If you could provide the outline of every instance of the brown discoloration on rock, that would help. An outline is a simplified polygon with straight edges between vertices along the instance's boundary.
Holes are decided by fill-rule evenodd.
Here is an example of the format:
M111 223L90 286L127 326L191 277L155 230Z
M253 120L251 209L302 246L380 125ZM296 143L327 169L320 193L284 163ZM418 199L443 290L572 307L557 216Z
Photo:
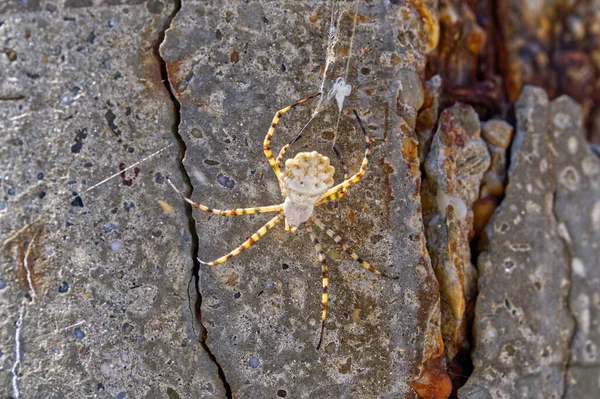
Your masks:
M402 153L405 159L409 162L418 162L418 145L417 141L410 137L402 137Z
M483 231L483 230L489 221L499 203L498 197L493 196L488 196L490 197L481 198L474 202L473 207L473 229L472 233L474 237L478 237Z
M503 196L507 180L506 171L506 162L508 149L512 140L513 132L513 126L502 120L492 119L482 124L482 135L487 144L491 157L491 164L488 170L484 174L481 184L480 195L480 199L473 205L474 217L474 236L478 237L489 220L495 209Z
M368 22L373 20L374 19L370 16L356 12L352 10L348 12L347 17L348 18L352 21L357 23L363 23Z
M440 286L442 315L441 329L444 340L447 359L452 360L461 349L469 349L469 325L466 310L475 297L476 289L476 271L470 262L469 240L473 235L473 204L479 197L480 180L490 164L490 157L485 144L480 137L478 116L471 107L461 104L443 111L438 124L438 130L434 137L425 164L426 178L421 189L425 229L427 234L427 245L435 273Z
M440 28L436 9L435 8L435 2L419 0L411 0L413 5L421 15L427 39L427 47L426 52L430 52L437 47L440 36Z
M9 235L2 245L2 249L5 259L14 264L14 271L16 279L22 284L24 289L29 292L30 295L34 295L44 287L44 275L42 250L45 236L45 227L42 222L37 221L27 225L21 229Z
M340 56L344 56L348 55L349 51L349 47L343 46L339 46L335 48L336 55Z
M441 0L439 18L442 31L438 48L436 60L432 60L437 66L447 84L451 86L465 86L476 80L478 61L487 39L487 35L478 24L475 13L467 3L459 0Z
M429 151L430 145L438 119L438 115L442 88L442 81L441 76L437 75L428 80L425 84L425 93L423 105L419 110L416 122L415 131L419 144L418 149L420 163L424 162L425 156Z
M417 393L420 399L445 399L449 397L452 391L452 383L449 376L445 371L445 363L442 357L428 361L425 365L422 372L418 379L410 383Z

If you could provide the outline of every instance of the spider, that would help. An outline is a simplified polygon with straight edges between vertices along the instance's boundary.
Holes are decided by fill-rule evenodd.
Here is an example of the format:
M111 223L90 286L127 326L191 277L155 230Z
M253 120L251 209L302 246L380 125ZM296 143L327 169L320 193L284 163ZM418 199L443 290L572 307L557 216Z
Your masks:
M366 171L370 150L370 139L356 111L353 110L365 140L365 154L359 171L348 179L347 171L344 176L344 181L334 186L333 177L335 170L330 164L330 159L315 151L298 153L294 158L286 160L284 172L281 168L283 158L288 148L300 138L302 131L289 143L282 147L276 160L271 151L271 139L282 115L295 107L322 94L316 93L278 111L275 115L265 138L263 147L266 158L272 167L278 180L284 202L280 204L260 207L225 210L213 209L188 199L167 177L167 182L183 199L194 207L202 211L225 216L243 215L259 213L278 213L274 217L238 247L229 253L211 262L198 261L211 266L221 264L252 246L273 227L284 219L286 231L294 232L301 224L309 234L322 269L322 312L320 334L316 349L320 349L323 339L328 307L328 268L322 246L313 231L311 222L326 233L337 244L356 261L369 271L383 277L395 279L376 269L357 255L340 234L327 227L313 212L315 207L341 198L347 193L349 187L361 180Z

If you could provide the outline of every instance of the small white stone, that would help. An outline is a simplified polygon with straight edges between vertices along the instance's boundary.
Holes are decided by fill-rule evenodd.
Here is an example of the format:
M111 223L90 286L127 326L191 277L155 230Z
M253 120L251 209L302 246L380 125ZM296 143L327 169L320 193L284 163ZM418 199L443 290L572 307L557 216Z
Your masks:
M577 152L578 146L578 141L576 137L571 136L568 140L567 146L568 146L569 151L571 154L575 154Z
M579 258L575 257L574 259L573 257L571 264L573 272L577 275L583 277L585 277L586 274L585 267L584 263Z

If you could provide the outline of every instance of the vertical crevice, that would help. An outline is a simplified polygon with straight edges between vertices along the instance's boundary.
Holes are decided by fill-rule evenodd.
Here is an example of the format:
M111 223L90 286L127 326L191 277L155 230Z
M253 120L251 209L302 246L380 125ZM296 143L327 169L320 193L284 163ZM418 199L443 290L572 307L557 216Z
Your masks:
M445 11L452 13L456 12L462 20L455 22L450 22L440 17L440 54L428 57L428 76L440 75L443 79L443 88L439 97L440 105L432 136L436 134L440 120L441 113L458 101L471 106L478 113L480 122L492 119L502 119L514 126L514 112L507 85L508 68L507 61L507 44L504 31L502 27L506 20L507 6L500 0L439 2L438 15L444 12L443 6L455 7L454 11ZM447 371L452 380L453 388L450 398L458 397L458 390L464 386L474 371L474 361L472 353L476 345L475 337L475 306L478 294L476 291L468 301L461 330L463 342L469 343L458 350L447 362ZM473 230L473 236L469 237L471 264L477 268L478 258L486 242L486 236L479 230ZM474 209L478 200L479 210L486 211L482 214L489 217L493 212L488 209L493 205L496 210L504 199L504 195L485 194L476 200L471 208ZM469 36L474 40L481 37L477 32L485 32L485 45L481 47L476 55L464 52L468 49L466 40ZM464 64L456 60L465 53L474 59L466 59ZM424 182L427 175L422 162L421 171ZM510 146L505 152L507 159L510 158ZM437 277L442 284L444 277L441 273ZM469 79L460 79L466 76L465 71L469 72ZM435 241L433 237L425 235L427 239ZM423 153L423 160L427 159L427 153ZM454 338L449 334L449 340ZM484 224L489 223L489 218Z
M193 214L191 205L186 202L185 206L189 229L191 237L191 255L193 264L192 275L188 284L188 300L190 311L196 319L200 328L198 335L198 341L211 360L217 368L219 378L223 385L225 392L227 398L232 398L231 388L226 379L224 371L206 342L207 338L207 331L202 322L201 306L202 304L202 295L200 291L200 263L198 259L199 239L195 221ZM185 186L184 193L187 197L191 197L193 190L193 186L191 180L183 163L186 155L187 147L180 133L179 129L181 122L181 105L173 92L169 78L166 62L162 57L160 53L160 47L164 42L166 33L170 28L173 21L181 8L181 0L175 0L175 7L172 13L168 17L162 30L160 31L157 44L154 48L155 55L159 65L162 81L168 93L173 105L174 113L173 125L171 130L175 139L179 145L178 164L178 168ZM196 300L192 307L192 299L189 293L189 286L193 282L196 293Z

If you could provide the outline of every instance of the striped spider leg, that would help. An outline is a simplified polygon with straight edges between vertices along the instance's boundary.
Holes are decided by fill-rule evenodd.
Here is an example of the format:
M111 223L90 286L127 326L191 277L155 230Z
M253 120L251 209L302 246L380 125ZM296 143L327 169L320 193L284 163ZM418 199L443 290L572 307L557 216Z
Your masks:
M205 212L212 213L224 216L232 216L258 213L279 212L279 215L269 221L239 247L226 256L220 258L212 262L205 262L199 259L202 264L216 265L224 262L231 257L235 256L251 246L271 228L284 218L283 209L283 204L273 205L261 207L243 208L224 210L213 209L209 207L195 202L187 197L178 189L175 186L167 176L167 182L177 193L180 196L193 207ZM264 152L267 159L272 166L277 177L281 187L283 183L282 176L280 169L273 158L270 148L271 139L282 115L298 105L302 104L320 95L322 93L316 93L278 111L275 115L265 138L263 146ZM282 194L285 196L282 189Z
M282 178L282 174L279 166L274 158L270 148L271 143L271 139L282 115L298 105L300 105L322 94L320 92L312 95L303 99L298 101L292 105L286 107L278 111L275 115L273 119L270 127L264 140L263 146L264 152L276 175L281 187L283 182ZM281 150L285 153L284 149Z
M264 152L278 179L284 200L282 204L259 207L224 210L213 209L197 203L186 197L167 179L169 185L190 205L205 212L228 216L273 212L275 216L239 246L227 254L211 262L198 261L212 266L220 264L239 254L253 245L272 228L285 219L286 230L294 231L302 224L310 236L322 268L323 278L322 312L320 338L317 346L319 350L323 339L328 307L328 271L323 249L312 229L312 223L323 231L348 254L370 272L383 277L393 278L377 270L357 255L340 235L329 228L313 214L315 206L339 199L345 195L350 186L360 181L365 174L370 153L370 139L357 113L353 110L365 140L365 153L359 171L349 178L345 167L344 181L334 186L333 176L335 171L328 158L315 151L298 153L293 159L287 159L283 173L281 166L286 151L301 136L302 131L288 144L282 148L277 158L274 160L270 147L270 142L282 114L318 95L317 93L277 112L264 140Z

